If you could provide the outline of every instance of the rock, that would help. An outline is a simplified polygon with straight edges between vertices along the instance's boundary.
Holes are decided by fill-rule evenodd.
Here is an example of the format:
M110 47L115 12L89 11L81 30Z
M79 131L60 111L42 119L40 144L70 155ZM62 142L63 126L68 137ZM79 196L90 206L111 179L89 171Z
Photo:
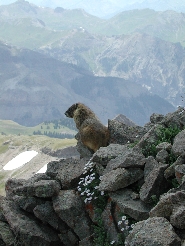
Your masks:
M11 199L13 199L13 197L15 194L14 195L14 190L19 187L23 187L23 185L27 183L26 182L24 179L17 179L11 178L13 179L8 179L5 184L6 198Z
M75 139L77 140L76 150L77 148L78 153L80 154L80 158L91 158L93 154L93 152L84 145L81 141L79 132L75 135Z
M164 150L160 150L157 154L156 157L156 161L163 163L167 163L169 158L169 155L167 151L163 149Z
M166 142L163 142L161 143L156 146L156 150L158 151L163 150L167 150L165 151L170 152L172 148L172 145L170 143Z
M185 164L181 165L176 165L175 168L175 176L179 184L183 183L182 182L183 177L185 174Z
M175 162L165 170L164 175L165 178L167 179L171 177L174 177L175 175L175 166L177 165L181 165L185 163L185 156L179 156Z
M174 139L174 140L172 148L172 152L177 156L178 156L185 153L185 130L184 130L180 132L179 132Z
M3 212L3 213L15 235L22 244L27 245L36 245L41 246L45 245L48 246L52 244L53 242L53 245L57 245L60 241L56 231L51 229L52 228L42 224L38 224L38 221L32 217L29 216L23 211L13 202L9 200L4 200L2 204Z
M119 122L116 120L108 120L108 128L110 132L110 144L119 144L123 145L128 143L132 143L139 140L145 134L144 129L143 127L137 126L132 126Z
M79 241L79 246L94 246L93 240L92 236L88 237L83 239L84 240Z
M115 170L113 170L108 173L104 174L106 175L101 176L101 181L98 189L101 191L115 191L126 187L142 178L144 174L143 170L142 170L138 168L132 168L128 169L122 168L118 168Z
M62 243L66 246L74 246L78 245L78 241L79 241L77 237L75 236L73 232L69 230L68 231L64 231L64 229L59 236Z
M109 161L104 171L104 175L105 174L117 168L143 168L146 161L144 155L141 153L134 151L136 150L131 149L127 149L121 154L116 157L116 158Z
M173 205L172 198L170 197L174 196L174 192L173 194L169 193L167 193L161 196L159 201L155 207L150 211L150 217L163 217L169 220L173 210Z
M19 207L28 212L32 212L33 214L33 209L38 205L42 204L44 201L42 199L35 197L28 197L15 195L13 198L13 199L19 206Z
M5 198L6 197L0 196L0 221L6 222L6 220L3 213L2 209L2 205L1 205Z
M48 201L45 202L45 203L36 206L33 211L35 216L41 220L43 222L50 224L53 228L58 229L60 230L61 228L59 227L65 228L64 224L59 218L55 212L53 206L52 202Z
M146 164L145 162L144 173L144 180L146 180L146 178L152 170L158 167L159 165L159 164L155 159L153 156L149 156L149 157L145 159Z
M168 193L161 196L160 200L156 206L150 211L150 217L154 217L156 216L160 217L164 217L169 220L172 225L177 228L181 229L185 229L185 192L183 191L178 191L174 193Z
M76 160L76 159L69 158L69 159L60 160L57 164L54 162L48 163L46 174L52 178L54 178L60 181L61 184L63 189L72 189L77 187L78 185L79 180L82 176L84 172L84 168L86 163L88 162L87 159Z
M117 207L119 207L119 213L125 214L129 216L137 221L141 220L146 219L149 217L149 213L152 207L152 205L148 204L146 204L139 199L133 199L132 196L133 193L132 190L127 189L123 189L123 190L110 193L110 197L112 201L116 204Z
M74 158L78 159L80 156L79 152L77 150L76 146L71 146L61 149L59 149L55 151L50 149L46 147L40 150L44 153L54 157L61 158Z
M146 220L136 223L132 231L126 239L125 244L125 245L130 246L155 246L159 245L164 246L179 246L181 245L181 241L180 239L174 231L173 227L170 224L167 219L160 217L153 217L155 218L150 218Z
M156 142L158 139L158 134L159 130L162 126L161 124L157 124L155 125L144 135L136 146L137 146L144 149L149 145L150 146L152 144L156 143Z
M5 244L6 245L11 245L13 246L15 242L15 236L11 230L9 225L8 224L8 223L0 221L0 237L3 241Z
M100 147L100 149L94 153L92 160L93 162L97 162L103 165L105 165L112 159L114 159L119 155L123 153L128 150L128 146L117 144L110 144L109 146L105 147Z
M107 205L102 214L101 217L102 218L105 230L109 236L109 240L112 241L118 242L119 238L117 228L116 230L117 225L115 225L115 222L111 211L113 210L112 207L111 201L110 200L107 204Z
M77 236L78 234L79 239L82 240L87 237L91 236L90 221L85 212L84 205L81 199L75 191L71 190L61 190L58 196L53 197L53 206L55 211L58 215L69 227L73 229L76 234Z
M185 125L185 113L182 108L180 108L174 112L166 114L162 121L160 122L166 127L177 127L181 129L183 129Z
M164 115L160 114L153 113L150 117L150 122L154 124L160 123L163 119L164 117Z
M140 199L145 202L152 202L152 196L154 196L158 199L160 195L166 191L169 185L167 181L164 177L164 172L168 165L166 164L167 165L162 165L157 168L153 169L146 178L145 181L145 182L141 188L140 193Z
M179 206L175 208L174 209L170 218L170 222L173 226L181 229L185 229L185 207L184 205L180 205L182 206Z
M61 188L60 183L55 180L41 180L39 181L38 181L33 184L29 184L29 183L23 186L18 187L14 189L14 194L26 196L34 196L44 198L51 197L58 194Z

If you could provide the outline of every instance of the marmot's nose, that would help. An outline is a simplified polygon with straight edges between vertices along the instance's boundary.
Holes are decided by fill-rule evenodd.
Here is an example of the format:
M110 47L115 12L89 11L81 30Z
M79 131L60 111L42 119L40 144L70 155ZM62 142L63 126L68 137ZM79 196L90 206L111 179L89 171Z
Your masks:
M68 117L70 117L69 113L66 111L64 114Z

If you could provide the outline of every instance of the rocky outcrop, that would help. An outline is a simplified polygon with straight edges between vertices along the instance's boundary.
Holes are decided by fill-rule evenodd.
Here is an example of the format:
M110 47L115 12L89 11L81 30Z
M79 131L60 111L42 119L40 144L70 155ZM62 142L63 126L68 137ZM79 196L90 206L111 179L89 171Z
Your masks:
M84 146L78 148L81 158L71 158L54 161L49 163L45 174L37 174L27 180L9 179L6 183L6 197L0 197L0 245L56 245L73 246L127 245L131 246L140 245L146 246L163 245L179 246L184 245L185 233L185 157L184 140L185 112L180 109L175 112L165 116L151 115L151 121L142 128L135 126L125 126L123 122L109 121L111 130L111 143L106 147L102 147L95 153L88 152L88 156L85 157ZM114 138L119 131L119 139ZM127 141L123 140L127 132Z

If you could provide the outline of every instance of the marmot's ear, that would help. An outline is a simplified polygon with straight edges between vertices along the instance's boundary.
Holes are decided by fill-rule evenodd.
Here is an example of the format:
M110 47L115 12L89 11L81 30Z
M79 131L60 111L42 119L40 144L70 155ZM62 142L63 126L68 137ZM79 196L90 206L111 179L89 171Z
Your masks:
M78 107L78 103L75 104L75 109L79 108Z

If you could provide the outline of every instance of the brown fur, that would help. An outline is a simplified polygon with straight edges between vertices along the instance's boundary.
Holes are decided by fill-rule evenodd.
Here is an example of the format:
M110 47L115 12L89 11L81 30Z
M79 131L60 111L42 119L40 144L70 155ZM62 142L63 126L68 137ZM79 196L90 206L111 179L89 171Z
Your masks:
M71 106L65 113L66 116L74 119L76 126L79 131L80 137L83 144L95 152L101 147L106 147L108 144L110 135L107 127L102 124L91 109L81 103L76 103Z

